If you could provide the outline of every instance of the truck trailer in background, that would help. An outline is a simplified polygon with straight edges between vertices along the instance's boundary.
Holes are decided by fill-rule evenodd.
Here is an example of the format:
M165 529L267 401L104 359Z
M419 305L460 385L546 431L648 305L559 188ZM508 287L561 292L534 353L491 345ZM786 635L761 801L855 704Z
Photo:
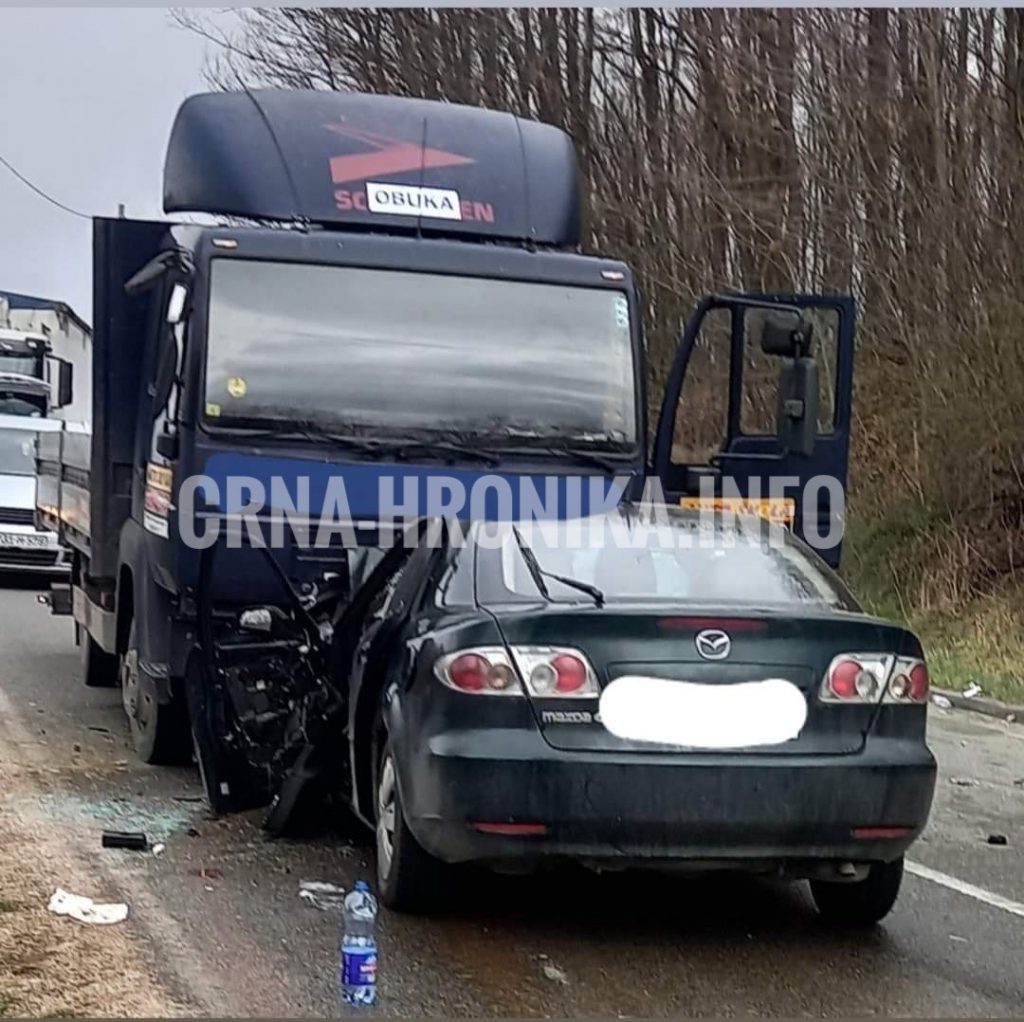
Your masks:
M88 430L91 407L91 330L66 304L19 293L0 291L0 572L26 572L56 575L67 574L71 558L54 531L35 525L37 438L48 437L56 445L65 429L78 433Z
M0 341L18 336L42 342L48 357L42 363L42 377L50 385L52 417L68 422L90 424L92 414L92 351L93 335L90 326L64 302L0 289ZM9 353L3 351L0 344L0 372L15 370L9 366ZM65 364L71 369L64 369L65 401L60 398L60 367Z

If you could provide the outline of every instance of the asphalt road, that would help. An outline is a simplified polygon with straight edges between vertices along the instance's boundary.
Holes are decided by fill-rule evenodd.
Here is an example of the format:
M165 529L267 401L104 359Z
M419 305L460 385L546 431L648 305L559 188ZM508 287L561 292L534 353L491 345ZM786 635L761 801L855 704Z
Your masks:
M818 923L805 888L732 877L719 880L569 873L537 880L483 875L473 878L443 916L427 919L381 913L380 1013L403 1015L520 1016L806 1015L1003 1016L1024 1015L1024 974L1018 953L1024 933L1024 727L957 712L935 711L930 740L940 762L940 779L930 827L911 855L923 869L906 877L900 902L882 927L862 935L832 932ZM217 821L207 817L195 771L147 767L133 759L116 690L87 690L81 683L70 622L51 618L29 588L0 589L0 734L6 753L35 763L35 792L0 795L59 825L87 862L105 896L114 888L132 907L129 922L151 967L174 995L205 1014L284 1016L336 1014L338 917L307 905L296 896L301 879L329 880L345 887L373 873L370 843L338 833L325 819L322 830L298 842L265 839L256 813ZM167 847L161 856L99 849L102 828L143 829ZM987 844L989 833L1006 834L1006 847Z

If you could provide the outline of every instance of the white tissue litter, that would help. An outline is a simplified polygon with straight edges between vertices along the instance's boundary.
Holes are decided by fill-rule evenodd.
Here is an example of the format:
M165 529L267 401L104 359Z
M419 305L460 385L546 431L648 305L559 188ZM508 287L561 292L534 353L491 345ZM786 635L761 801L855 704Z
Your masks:
M106 925L123 922L128 916L128 905L120 903L97 904L90 898L73 894L58 887L49 901L48 909L58 915L65 915L87 924Z

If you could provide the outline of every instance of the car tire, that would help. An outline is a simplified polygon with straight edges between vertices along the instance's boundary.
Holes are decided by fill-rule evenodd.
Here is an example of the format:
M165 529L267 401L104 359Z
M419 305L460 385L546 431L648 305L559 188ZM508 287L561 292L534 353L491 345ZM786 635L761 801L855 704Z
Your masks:
M383 744L375 773L374 798L377 888L381 902L387 907L400 912L425 912L438 904L447 878L445 865L425 851L416 840L406 822L397 780L395 757L389 737Z
M182 699L173 699L168 703L160 703L154 682L147 673L139 669L137 631L134 619L130 627L126 650L120 656L118 674L122 688L122 698L136 754L146 763L167 765L187 762L189 729L186 711Z
M846 927L869 927L877 923L888 914L896 902L902 881L904 863L901 857L891 862L872 864L867 877L860 881L848 883L812 880L810 884L812 896L821 918L829 924Z
M81 670L84 683L87 687L97 688L102 687L115 687L119 682L119 661L117 656L104 651L83 626L76 623L75 628L77 642L79 647Z

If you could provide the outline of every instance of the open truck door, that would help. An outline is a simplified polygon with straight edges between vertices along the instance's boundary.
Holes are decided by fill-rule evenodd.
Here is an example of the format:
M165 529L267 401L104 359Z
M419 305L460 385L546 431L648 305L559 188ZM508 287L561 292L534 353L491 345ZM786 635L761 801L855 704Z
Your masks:
M762 295L713 295L702 301L686 324L667 381L653 449L652 466L669 503L690 507L713 506L783 519L833 567L839 564L844 519L851 417L855 305L850 296Z

